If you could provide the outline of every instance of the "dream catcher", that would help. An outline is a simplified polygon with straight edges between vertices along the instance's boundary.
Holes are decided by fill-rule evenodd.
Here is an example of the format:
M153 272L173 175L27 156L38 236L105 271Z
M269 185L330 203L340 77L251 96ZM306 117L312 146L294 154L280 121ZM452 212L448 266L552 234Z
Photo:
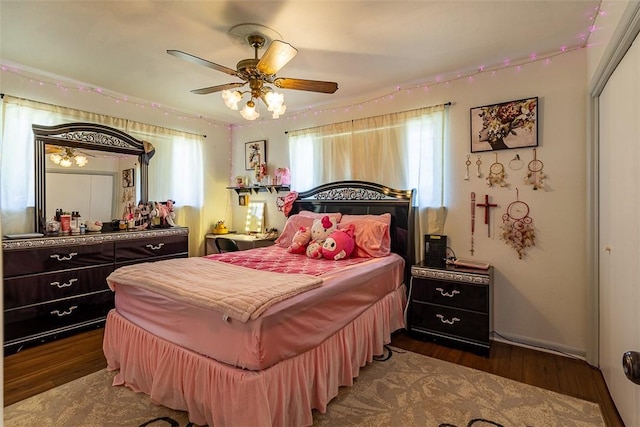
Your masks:
M498 161L498 156L496 152L496 159L494 163L490 165L489 170L489 174L486 179L487 184L490 188L494 185L499 185L500 187L504 187L508 186L505 180L506 175L504 165Z
M534 147L534 159L528 163L528 171L527 175L525 179L525 184L529 185L533 185L533 190L542 189L544 190L544 180L547 176L542 173L543 166L544 166L543 162L537 159L537 152Z
M501 238L509 245L516 250L521 260L526 249L535 245L535 232L533 224L533 220L529 215L530 210L528 204L519 200L519 195L518 190L516 187L517 200L508 205L506 213L502 217L503 221Z

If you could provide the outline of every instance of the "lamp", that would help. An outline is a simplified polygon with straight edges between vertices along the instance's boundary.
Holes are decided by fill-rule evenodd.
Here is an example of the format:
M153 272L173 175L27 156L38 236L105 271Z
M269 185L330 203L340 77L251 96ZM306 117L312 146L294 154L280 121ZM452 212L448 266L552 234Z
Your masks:
M241 116L247 120L255 120L260 116L254 99L261 99L267 107L268 111L272 112L272 117L277 120L286 110L286 105L284 105L284 95L273 90L272 88L265 86L263 80L256 78L249 80L251 90L242 92L231 90L223 90L221 94L226 106L232 110L238 110L238 104L242 99L244 94L248 93L252 96L240 111Z
M74 162L80 167L84 167L88 162L87 157L81 154L76 153L73 149L69 147L65 147L62 154L58 153L54 153L50 155L50 160L54 163L66 168L72 166Z

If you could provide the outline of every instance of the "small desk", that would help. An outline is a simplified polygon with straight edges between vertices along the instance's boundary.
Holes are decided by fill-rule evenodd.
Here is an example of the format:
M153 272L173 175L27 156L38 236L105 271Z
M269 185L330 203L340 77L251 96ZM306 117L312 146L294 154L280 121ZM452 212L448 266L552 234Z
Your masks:
M231 239L236 242L240 250L244 250L268 246L272 245L277 236L268 237L264 237L264 235L255 235L234 233L222 234L214 234L210 233L205 235L205 255L217 253L215 246L214 241L218 237Z

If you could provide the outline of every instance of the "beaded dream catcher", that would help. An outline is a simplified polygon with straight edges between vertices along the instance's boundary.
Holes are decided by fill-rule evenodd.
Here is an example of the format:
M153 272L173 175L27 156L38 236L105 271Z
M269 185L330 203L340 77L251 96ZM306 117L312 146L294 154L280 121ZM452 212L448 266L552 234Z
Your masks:
M502 217L503 220L501 238L510 246L516 250L521 260L526 249L535 245L535 230L533 224L533 220L529 215L530 210L528 204L519 200L518 190L516 187L517 200L508 205L506 213Z
M487 184L490 188L494 185L498 185L501 187L507 187L508 185L505 180L506 175L504 165L498 161L498 156L496 152L496 159L494 163L490 165L489 170L489 174L486 179Z
M543 166L544 166L543 162L537 159L537 152L534 147L534 159L528 163L528 172L525 178L525 184L529 185L533 185L534 190L540 189L544 189L544 178L546 178L546 175L542 173Z

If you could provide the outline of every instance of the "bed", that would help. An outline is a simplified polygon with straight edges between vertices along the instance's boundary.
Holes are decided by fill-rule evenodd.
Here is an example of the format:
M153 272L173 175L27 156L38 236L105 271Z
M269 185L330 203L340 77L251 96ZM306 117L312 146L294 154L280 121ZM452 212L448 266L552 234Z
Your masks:
M107 317L103 347L109 370L118 370L113 382L147 394L158 404L188 412L190 421L196 424L214 426L236 425L295 426L311 425L313 408L324 413L330 400L337 395L339 386L350 386L361 368L382 353L393 332L403 328L408 271L414 260L414 190L394 190L378 184L359 181L345 181L324 185L299 194L287 207L288 217L285 227L274 246L238 252L143 264L116 270L108 281L115 293L115 307ZM289 253L286 249L293 233L299 226L326 216L336 218L339 227L353 224L356 231L356 250L351 257L337 261L313 259Z

